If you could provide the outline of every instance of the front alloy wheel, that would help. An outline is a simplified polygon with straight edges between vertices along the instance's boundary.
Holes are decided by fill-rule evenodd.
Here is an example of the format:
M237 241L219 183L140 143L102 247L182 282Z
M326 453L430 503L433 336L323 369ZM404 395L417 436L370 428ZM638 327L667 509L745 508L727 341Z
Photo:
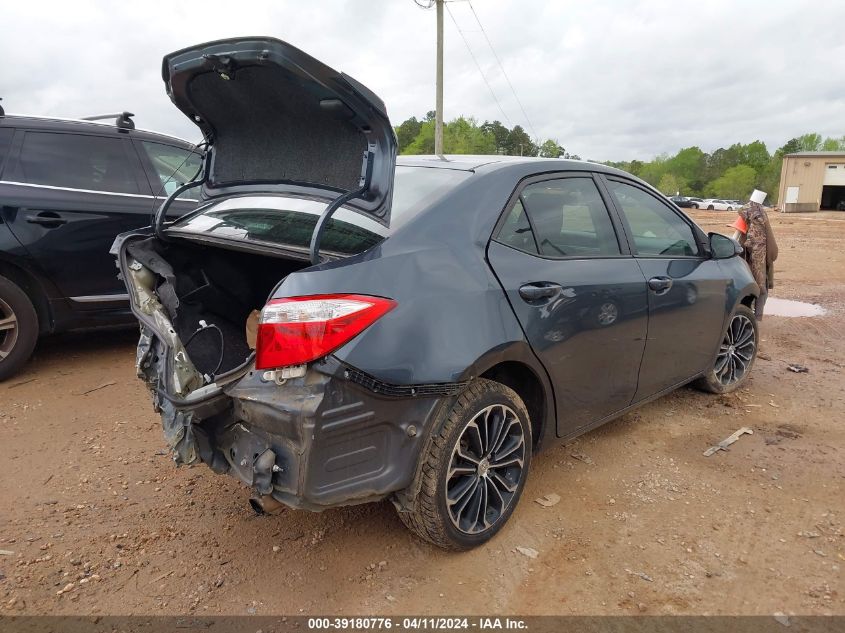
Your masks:
M519 395L503 384L485 379L477 379L449 406L443 409L434 423L434 433L420 457L420 468L415 480L405 494L414 495L410 500L396 500L400 518L407 527L424 539L445 549L464 550L480 545L493 537L508 519L517 504L525 483L531 460L532 435L528 412Z
M713 393L725 393L736 390L747 380L757 354L759 337L757 321L752 310L748 306L740 305L732 315L717 352L713 366L703 378L697 383L700 388Z
M729 386L741 380L749 370L756 353L756 331L752 319L741 313L733 316L717 354L714 370L717 380L724 386Z

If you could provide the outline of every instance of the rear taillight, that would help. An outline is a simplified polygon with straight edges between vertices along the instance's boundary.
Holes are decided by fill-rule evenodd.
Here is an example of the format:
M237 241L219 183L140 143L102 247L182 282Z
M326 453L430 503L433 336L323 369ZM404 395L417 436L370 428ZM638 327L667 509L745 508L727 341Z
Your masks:
M327 355L349 341L394 307L396 302L386 298L348 294L308 296L270 300L261 312L256 345L256 369L270 369L307 363Z

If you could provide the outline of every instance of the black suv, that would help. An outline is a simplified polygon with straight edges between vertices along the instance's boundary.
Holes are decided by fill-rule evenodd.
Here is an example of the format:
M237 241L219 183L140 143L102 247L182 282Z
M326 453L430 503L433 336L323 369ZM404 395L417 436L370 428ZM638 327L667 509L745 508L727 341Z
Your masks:
M5 116L0 108L0 380L9 377L27 361L40 335L75 329L134 323L124 285L118 278L109 248L118 233L149 225L152 210L182 183L194 178L201 166L201 156L193 145L178 139L136 129L129 113L118 115L115 123L12 115ZM169 207L174 218L196 207L196 201L184 196Z

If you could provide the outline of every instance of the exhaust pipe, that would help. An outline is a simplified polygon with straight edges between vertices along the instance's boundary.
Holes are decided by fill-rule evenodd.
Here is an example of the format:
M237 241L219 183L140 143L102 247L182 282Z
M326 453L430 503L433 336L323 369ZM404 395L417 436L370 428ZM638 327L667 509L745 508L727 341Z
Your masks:
M252 497L249 499L249 503L256 515L263 515L276 514L282 511L285 505L269 495L266 495L258 497Z

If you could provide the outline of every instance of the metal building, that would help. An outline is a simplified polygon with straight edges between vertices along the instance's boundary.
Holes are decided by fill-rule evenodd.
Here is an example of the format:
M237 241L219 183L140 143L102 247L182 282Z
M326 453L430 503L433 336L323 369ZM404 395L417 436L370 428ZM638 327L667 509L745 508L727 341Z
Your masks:
M782 211L787 212L830 210L845 210L845 152L819 152L802 152L785 155L783 160L778 201Z

